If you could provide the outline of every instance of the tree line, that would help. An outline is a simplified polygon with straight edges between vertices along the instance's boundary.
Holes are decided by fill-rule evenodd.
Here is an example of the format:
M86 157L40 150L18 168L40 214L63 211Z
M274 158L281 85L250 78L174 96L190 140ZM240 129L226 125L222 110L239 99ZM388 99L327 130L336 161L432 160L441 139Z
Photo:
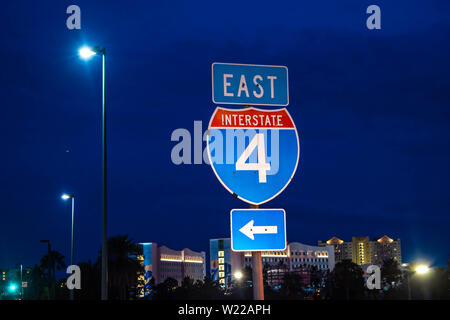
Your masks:
M381 289L369 290L366 285L362 268L348 259L336 264L332 272L324 273L314 268L310 268L308 285L306 285L299 273L291 272L281 264L275 268L284 270L278 285L269 285L269 273L272 267L264 265L264 290L266 299L354 300L435 299L450 299L450 262L445 269L437 267L425 277L414 276L411 270L402 270L395 259L387 259L381 267ZM146 289L145 299L164 300L237 299L252 300L252 270L248 266L243 270L241 279L235 281L226 288L208 278L195 281L187 276L180 284L174 278L168 278L156 285L152 279L148 290L144 283L144 265L138 258L142 254L141 247L125 234L108 238L108 257L109 299L120 300L141 299ZM54 280L55 270L65 270L66 266L63 255L55 250L41 257L40 264L35 265L25 280L28 284L24 291L23 300L44 300L48 299L65 300L69 299L69 291L66 286L66 278ZM81 274L81 290L74 290L74 299L79 300L99 300L101 295L101 249L95 262L90 261L79 263Z

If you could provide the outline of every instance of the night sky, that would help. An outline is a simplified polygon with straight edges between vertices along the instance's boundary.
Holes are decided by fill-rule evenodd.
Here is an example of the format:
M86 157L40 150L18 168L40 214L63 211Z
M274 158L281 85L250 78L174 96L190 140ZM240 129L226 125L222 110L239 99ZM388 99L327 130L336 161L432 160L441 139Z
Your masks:
M348 241L354 236L401 238L403 258L407 262L421 257L433 265L445 264L450 253L450 129L450 1L431 1L260 1L252 3L241 1L3 1L0 11L0 147L0 267L36 264L47 249L40 239L50 239L53 247L68 258L70 254L70 204L59 199L62 191L76 194L76 262L96 259L101 242L101 59L80 60L77 51L82 44L99 45L107 49L107 75L109 171L109 235L128 234L138 242L154 242L179 250L185 248L209 252L209 238L229 237L229 213L231 209L249 207L223 188L208 165L174 165L171 161L171 132L180 127L193 132L194 121L202 121L204 131L215 108L211 98L211 63L218 62L282 65L289 67L290 93L289 110L298 128L301 150L299 166L294 179L281 195L261 207L286 209L288 240L312 245L335 236ZM66 7L75 3L81 7L81 30L67 30ZM368 30L366 8L373 3L381 7L381 30Z

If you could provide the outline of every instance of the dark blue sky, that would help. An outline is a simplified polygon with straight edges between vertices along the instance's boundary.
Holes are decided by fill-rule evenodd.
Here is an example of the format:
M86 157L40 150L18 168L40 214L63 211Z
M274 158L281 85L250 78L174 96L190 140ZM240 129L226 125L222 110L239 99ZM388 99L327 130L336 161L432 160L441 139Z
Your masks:
M177 249L209 250L208 238L229 237L229 209L248 207L245 203L232 197L221 185L208 165L173 165L169 154L175 143L170 141L171 132L178 127L193 130L193 120L202 120L205 128L214 109L211 99L211 63L216 61L289 66L290 104L288 108L296 123L300 135L301 159L294 180L279 197L262 207L286 208L288 240L312 244L337 236L346 240L361 235L401 238L404 261L422 257L434 264L445 264L450 250L449 216L450 204L450 79L450 3L446 1L333 1L305 2L261 1L250 3L239 1L214 2L94 1L18 1L5 1L1 7L0 72L0 266L37 263L46 250L39 239L51 239L54 248L69 257L70 241L70 206L59 198L63 191L76 193L76 261L94 259L101 244L101 156L100 152L101 60L96 58L88 62L78 59L77 50L83 43L107 47L109 158L109 235L128 234L138 241L152 241ZM382 30L366 30L366 9L371 3L381 6ZM81 6L82 30L66 29L66 7L72 4Z

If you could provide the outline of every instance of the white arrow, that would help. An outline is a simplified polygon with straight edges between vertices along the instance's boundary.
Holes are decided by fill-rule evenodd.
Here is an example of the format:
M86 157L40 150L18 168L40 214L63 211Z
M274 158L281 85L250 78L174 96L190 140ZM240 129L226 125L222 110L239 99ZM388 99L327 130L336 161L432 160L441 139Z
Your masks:
M251 220L239 230L241 232L252 240L254 240L254 234L276 234L277 232L277 226L253 226L255 220Z

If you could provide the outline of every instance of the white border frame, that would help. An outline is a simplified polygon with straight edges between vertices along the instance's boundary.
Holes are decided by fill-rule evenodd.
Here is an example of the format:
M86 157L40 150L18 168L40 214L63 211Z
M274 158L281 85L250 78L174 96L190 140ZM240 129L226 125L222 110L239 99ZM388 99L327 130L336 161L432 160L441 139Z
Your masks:
M284 209L278 208L263 209L259 208L252 208L250 209L232 209L230 212L230 231L231 247L232 251L237 252L249 252L270 251L282 251L286 250L287 246L287 232L286 217L286 213ZM247 250L235 250L233 247L232 216L233 211L238 211L236 210L243 211L273 211L277 210L277 211L281 210L283 212L284 218L284 249L269 249Z
M208 159L213 171L217 178L220 182L232 195L236 194L238 199L253 205L259 205L267 202L273 199L279 195L289 184L293 178L296 172L298 165L300 153L300 144L297 129L293 120L287 109L288 108L274 109L261 109L253 107L250 107L242 109L235 109L225 108L217 106L212 116L208 125L207 143L207 147ZM209 144L210 133L212 120L213 120L216 114L219 109L231 111L242 111L251 109L266 112L285 110L291 121L294 127L288 129L292 129L295 131L298 147L297 159L295 167L291 176L284 186L280 191L270 198L266 200L259 202L253 202L242 197L231 190L221 179L214 168L210 153ZM241 128L235 127L238 129L243 129ZM264 129L270 129L269 127ZM229 129L234 128L233 126ZM277 130L276 128L273 130Z
M214 62L211 66L212 88L212 100L214 104L220 104L241 105L249 105L270 106L288 106L289 104L289 75L288 68L287 66L273 65L266 65L250 64L228 63ZM241 103L223 102L216 102L214 98L214 74L213 70L215 64L230 65L250 66L265 67L273 67L284 68L286 69L287 91L287 104L271 104L251 103L245 104Z

